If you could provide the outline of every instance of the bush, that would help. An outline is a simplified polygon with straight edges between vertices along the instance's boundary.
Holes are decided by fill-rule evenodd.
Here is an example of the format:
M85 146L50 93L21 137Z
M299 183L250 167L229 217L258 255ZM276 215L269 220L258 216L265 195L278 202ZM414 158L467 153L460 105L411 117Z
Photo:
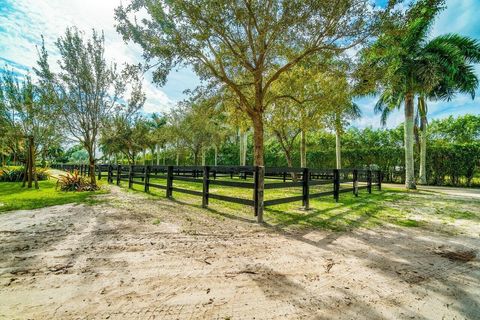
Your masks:
M99 189L97 186L90 183L83 177L79 173L79 171L75 169L72 173L67 172L66 176L61 174L57 183L57 187L59 186L61 191L94 191Z
M0 168L0 182L19 182L23 181L25 170L23 167L3 167L5 168ZM37 179L38 181L47 180L49 176L47 170L43 168L38 168L36 169L37 175Z

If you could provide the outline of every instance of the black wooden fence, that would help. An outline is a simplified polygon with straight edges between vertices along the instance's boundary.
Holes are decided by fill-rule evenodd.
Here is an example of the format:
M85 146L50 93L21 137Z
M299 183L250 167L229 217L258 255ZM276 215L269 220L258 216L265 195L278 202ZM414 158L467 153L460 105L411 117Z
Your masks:
M269 206L300 201L305 209L309 209L309 199L331 196L338 202L340 194L350 192L358 196L359 190L366 189L368 193L372 193L372 187L376 186L380 191L382 180L382 172L375 170L345 169L325 169L247 166L167 166L145 165L114 165L102 164L94 167L99 179L106 178L109 183L114 183L120 186L122 182L128 183L128 187L132 188L134 184L142 185L145 192L149 192L151 188L164 189L167 197L172 199L174 191L201 197L203 207L207 207L210 199L213 199L241 204L253 207L255 216L260 223L263 219L263 208ZM236 188L252 189L252 198L248 199L232 196L217 194L210 191L210 185L226 186ZM264 190L295 188L302 190L300 195L264 200ZM89 175L89 165L78 165L58 164L51 167L67 171L78 170L81 175ZM187 189L175 185L175 181L183 181L202 184L202 191ZM310 191L317 186L326 186L328 190L316 191ZM165 184L150 182L151 178L166 180Z

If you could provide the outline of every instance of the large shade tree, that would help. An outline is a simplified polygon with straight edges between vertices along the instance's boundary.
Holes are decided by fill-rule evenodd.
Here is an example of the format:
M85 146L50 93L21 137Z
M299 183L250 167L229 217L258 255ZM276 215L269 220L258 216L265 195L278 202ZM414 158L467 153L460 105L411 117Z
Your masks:
M188 0L158 1L132 0L129 5L119 7L116 11L117 29L123 36L125 40L132 40L141 45L146 61L155 68L153 73L155 83L164 84L169 71L174 67L189 65L204 79L214 79L221 82L234 92L239 101L237 107L251 119L254 131L254 160L256 165L263 165L264 115L273 84L285 73L304 59L317 54L328 52L341 52L360 44L370 35L374 25L378 22L379 11L374 10L366 0L285 1L280 0L254 1L207 0L195 1ZM135 17L137 13L142 15L142 20Z

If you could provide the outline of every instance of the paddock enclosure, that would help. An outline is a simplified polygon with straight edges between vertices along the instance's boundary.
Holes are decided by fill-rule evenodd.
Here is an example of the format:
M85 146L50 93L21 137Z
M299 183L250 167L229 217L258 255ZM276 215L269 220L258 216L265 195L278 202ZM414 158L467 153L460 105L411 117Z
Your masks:
M263 208L291 202L301 202L303 209L309 209L309 199L331 196L338 202L340 194L349 192L358 197L360 190L365 189L367 193L371 193L374 186L381 191L382 177L382 172L378 170L346 169L325 169L303 168L247 166L175 166L102 164L95 166L95 173L99 179L105 178L110 183L131 188L135 185L141 185L144 191L149 193L151 189L164 190L166 198L172 198L176 192L200 197L202 201L202 207L207 207L211 199L251 206L258 221L263 221ZM56 164L52 168L68 171L78 170L81 175L89 175L89 165Z

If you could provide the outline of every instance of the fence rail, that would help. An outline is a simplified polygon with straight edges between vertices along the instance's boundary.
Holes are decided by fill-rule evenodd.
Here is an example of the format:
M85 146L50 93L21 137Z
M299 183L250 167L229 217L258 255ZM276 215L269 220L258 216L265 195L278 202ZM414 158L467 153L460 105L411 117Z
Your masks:
M380 191L383 177L381 171L353 169L325 169L251 166L173 166L100 164L95 166L95 174L99 180L106 176L108 183L120 185L124 182L128 183L128 187L132 188L134 184L143 186L146 193L152 188L165 190L167 198L173 198L173 192L183 193L201 197L203 207L207 207L210 199L213 199L251 206L258 221L263 221L263 208L280 204L301 201L304 208L309 210L309 199L331 196L338 202L341 194L350 192L358 196L359 190L366 189L369 194L375 185ZM214 193L209 190L211 185L239 188L252 190L252 198L248 199ZM264 200L264 190L297 188L301 190L301 195L283 197L274 199ZM90 166L83 165L55 164L52 168L68 171L78 170L81 175L90 175ZM175 181L179 181L202 184L202 191L183 188L175 185ZM323 191L310 191L311 187L331 185L331 190ZM166 180L164 184L149 181L153 178Z

